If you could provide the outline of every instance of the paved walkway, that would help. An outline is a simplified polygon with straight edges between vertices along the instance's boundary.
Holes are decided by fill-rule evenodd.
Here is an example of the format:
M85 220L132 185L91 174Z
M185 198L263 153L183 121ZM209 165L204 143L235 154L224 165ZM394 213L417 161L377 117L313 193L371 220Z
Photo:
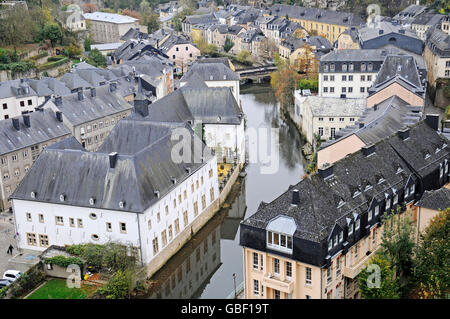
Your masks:
M0 213L0 278L2 278L5 271L10 269L17 270L24 272L39 261L37 256L41 253L40 252L25 250L21 254L17 248L17 244L14 235L14 227L12 214L8 213ZM10 244L14 247L12 255L6 253Z

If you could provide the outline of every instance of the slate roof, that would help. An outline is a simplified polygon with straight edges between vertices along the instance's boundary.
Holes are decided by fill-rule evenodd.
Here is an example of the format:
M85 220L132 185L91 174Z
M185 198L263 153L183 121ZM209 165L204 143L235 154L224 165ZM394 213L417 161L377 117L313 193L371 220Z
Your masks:
M185 123L189 121L202 121L203 124L228 124L239 125L243 118L241 110L229 88L210 88L185 84L187 85L156 101L149 106L149 115L143 119L139 114L135 113L129 115L131 119L148 121L146 120L171 123Z
M343 228L346 224L346 218L353 218L353 213L360 215L367 212L374 197L381 202L386 193L392 195L394 189L398 190L404 188L409 178L415 179L413 170L419 169L422 163L413 159L421 148L439 141L443 143L444 139L426 124L422 122L410 129L410 137L403 141L395 134L375 145L375 152L369 156L365 156L361 150L334 163L332 167L333 173L330 177L324 179L317 173L308 176L270 203L261 203L256 213L245 220L242 224L258 228L265 229L269 221L278 216L282 215L294 218L297 227L294 236L299 238L318 243L324 242L337 224ZM429 160L430 163L449 156L449 148L445 147L438 156ZM291 205L292 199L292 192L295 189L299 190L300 201L297 206ZM355 190L360 190L360 195L354 196ZM424 174L424 169L419 170ZM414 150L414 145L418 146ZM343 205L338 205L342 201Z
M385 36L392 33L399 34L411 38L420 40L415 32L410 29L397 24L398 25L384 21L381 21L377 27L378 28L368 27L363 27L358 30L358 36L360 41L365 42L370 40L375 39L381 36ZM384 30L383 34L379 34L379 30ZM404 30L404 34L401 33L400 30Z
M29 84L28 79L23 79L19 80L12 80L8 81L0 82L0 99L12 97L20 98L24 97L35 96L37 95L35 91L31 88Z
M27 114L30 118L30 127L26 126L23 121L23 117L19 117L20 129L16 130L13 126L12 119L0 121L0 155L6 154L15 151L40 143L67 135L71 133L70 129L61 122L57 121L55 113L51 110L45 110L43 111L38 111Z
M95 12L91 13L84 13L84 18L87 20L91 20L105 22L117 24L122 24L133 23L139 20L137 19L129 16L104 12Z
M209 152L201 152L205 146L188 126L183 127L191 134L195 146L200 145L199 153L206 157L204 162L176 163L171 158L171 149L178 141L171 141L171 130L164 131L164 124L158 123L123 120L119 122L108 137L100 151L96 152L89 152L78 149L68 149L64 147L54 147L43 151L21 183L10 198L47 202L51 203L138 213L142 213L186 179L197 170L204 166L210 158ZM109 152L118 152L117 162L114 168L110 168ZM65 194L65 202L60 201L60 194ZM89 205L90 197L95 199L94 205ZM30 195L33 191L37 196L33 199ZM48 163L52 163L52 169L48 170ZM129 145L131 140L135 143L134 147ZM124 208L118 207L122 200ZM176 185L171 179L176 178ZM189 174L187 167L191 169Z
M353 13L334 11L322 9L314 8L310 8L302 7L295 5L274 4L270 9L273 16L285 17L287 14L289 18L301 19L320 22L339 25L344 26L359 26L364 23L363 20Z
M188 44L193 45L191 41L187 38L183 36L179 36L174 34L172 34L169 38L162 43L159 48L162 52L167 53L173 46L183 44Z
M422 80L419 74L417 65L413 56L403 55L388 55L384 61L371 88L369 90L370 93L376 92L386 87L395 81L405 87L412 92L424 98L425 90L423 83L422 85Z
M443 19L444 15L432 13L425 13L417 16L415 18L412 22L412 24L422 25L426 25L431 26L438 24Z
M212 12L211 14L197 15L186 16L184 20L183 18L183 22L188 23L192 25L198 24L202 24L209 23L218 22L218 21L214 14Z
M417 206L426 208L434 210L444 210L450 207L450 189L444 187L437 190L430 191L426 191L423 195L420 201L415 204Z
M427 38L426 45L433 53L441 58L450 58L450 35L435 27L431 29L427 34Z
M363 114L366 109L366 99L364 98L359 99L349 98L339 98L329 97L311 96L307 96L303 104L308 106L314 116L352 116L359 117Z
M221 63L195 63L189 68L188 72L184 74L180 81L183 82L187 82L193 74L197 74L202 79L205 81L239 81L239 75L234 72L228 67Z
M108 85L96 88L96 97L91 97L89 90L84 91L84 99L81 101L78 100L78 93L76 93L62 97L62 105L56 106L63 114L66 119L73 125L78 125L98 119L107 116L125 111L131 109L132 105L127 102L123 97L116 93L111 93ZM43 107L46 108L48 107L47 103L54 103L54 99L47 102Z

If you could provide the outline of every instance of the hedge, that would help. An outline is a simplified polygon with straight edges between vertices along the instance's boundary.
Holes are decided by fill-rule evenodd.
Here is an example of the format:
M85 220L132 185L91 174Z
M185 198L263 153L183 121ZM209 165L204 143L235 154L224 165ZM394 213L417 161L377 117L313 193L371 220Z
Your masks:
M68 62L70 60L66 57L64 57L64 58L57 61L51 62L46 63L37 67L38 71L42 71L46 70L51 69L64 64Z
M46 51L43 52L38 54L30 58L32 60L37 60L45 57L48 56L48 52Z
M60 255L45 259L44 263L47 264L55 264L62 267L67 267L72 264L75 264L81 267L85 264L84 263L80 258L76 257L67 257Z
M52 62L59 61L67 57L63 56L52 56L48 58L47 61L48 62Z
M25 60L20 62L15 62L7 64L0 64L0 71L5 70L9 70L11 71L13 75L17 73L23 73L35 68L36 68L34 61Z

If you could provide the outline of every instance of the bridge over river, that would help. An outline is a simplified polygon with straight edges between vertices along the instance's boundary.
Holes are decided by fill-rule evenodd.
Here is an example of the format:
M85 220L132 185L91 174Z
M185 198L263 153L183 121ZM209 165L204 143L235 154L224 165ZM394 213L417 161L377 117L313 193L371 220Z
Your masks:
M239 69L234 70L240 77L240 84L255 83L261 83L270 81L270 74L278 69L275 65L263 65L261 66L254 67Z

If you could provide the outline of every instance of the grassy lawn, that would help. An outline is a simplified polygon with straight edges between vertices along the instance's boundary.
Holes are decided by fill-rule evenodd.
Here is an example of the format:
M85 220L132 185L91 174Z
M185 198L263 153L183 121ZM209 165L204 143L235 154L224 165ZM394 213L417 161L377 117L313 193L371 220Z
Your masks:
M27 299L83 299L85 298L95 291L98 287L94 285L90 285L82 283L80 288L68 288L65 280L61 279L51 279L45 284L28 297Z

